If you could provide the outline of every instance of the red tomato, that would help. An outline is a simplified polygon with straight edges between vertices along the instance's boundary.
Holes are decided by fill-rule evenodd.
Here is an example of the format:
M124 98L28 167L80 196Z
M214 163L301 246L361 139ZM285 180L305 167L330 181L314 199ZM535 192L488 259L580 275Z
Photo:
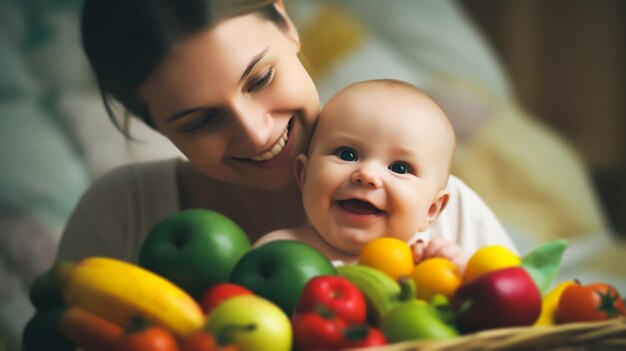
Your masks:
M231 283L220 283L209 288L204 292L200 299L199 303L202 309L207 315L218 305L222 302L232 297L242 295L249 295L253 294L250 290L240 285Z
M181 351L237 351L236 345L230 344L225 346L219 345L215 337L207 331L200 331L183 340L181 346Z
M304 313L314 311L320 305L324 306L349 324L364 324L366 317L366 302L362 293L351 281L342 276L322 275L310 279L304 287L296 308L296 313Z
M337 317L329 311L320 313L316 312L311 312L300 314L295 314L292 319L294 344L296 350L302 351L311 350L326 350L339 349L343 347L344 339L343 332L347 326L345 321Z
M176 340L170 331L160 327L152 326L144 329L131 331L121 336L115 348L116 351L135 351L139 350L144 351L178 351L179 349Z
M610 285L603 283L596 283L583 286L578 283L569 286L564 290L559 300L556 313L558 323L594 321L604 320L626 314L624 307L624 303L616 289Z
M351 326L344 330L344 334L345 340L342 348L357 348L388 345L387 339L380 329L365 325L358 325L356 326Z

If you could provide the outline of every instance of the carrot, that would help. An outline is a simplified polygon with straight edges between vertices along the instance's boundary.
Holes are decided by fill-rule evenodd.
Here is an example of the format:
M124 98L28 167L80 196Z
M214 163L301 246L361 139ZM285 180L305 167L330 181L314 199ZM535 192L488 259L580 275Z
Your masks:
M114 351L114 343L125 333L122 327L81 307L74 306L67 309L58 321L58 327L61 333L76 343L82 349L86 351Z

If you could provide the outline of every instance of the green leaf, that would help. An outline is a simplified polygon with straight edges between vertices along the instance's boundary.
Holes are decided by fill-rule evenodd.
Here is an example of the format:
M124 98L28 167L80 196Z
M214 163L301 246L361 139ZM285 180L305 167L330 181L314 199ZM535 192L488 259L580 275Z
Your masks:
M559 270L562 257L564 252L568 245L568 241L561 239L563 240L554 240L536 248L525 255L522 259L521 265L531 276L537 285L543 295L550 287L552 282L557 275Z

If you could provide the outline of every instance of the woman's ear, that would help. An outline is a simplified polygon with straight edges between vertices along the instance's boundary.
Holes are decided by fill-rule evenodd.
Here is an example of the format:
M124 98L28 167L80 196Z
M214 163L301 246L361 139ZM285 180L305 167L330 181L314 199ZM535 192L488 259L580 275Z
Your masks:
M296 178L300 188L302 190L304 186L306 176L306 172L308 164L308 158L305 154L301 154L297 156L296 161L295 168Z
M437 193L436 200L432 202L424 219L419 229L420 232L426 230L440 215L446 207L448 203L450 198L450 192L446 189L442 189Z
M282 16L285 21L286 27L283 29L288 37L296 46L297 53L299 52L301 46L298 32L296 27L288 15L285 8L284 1L282 0L276 0L273 5L277 12Z

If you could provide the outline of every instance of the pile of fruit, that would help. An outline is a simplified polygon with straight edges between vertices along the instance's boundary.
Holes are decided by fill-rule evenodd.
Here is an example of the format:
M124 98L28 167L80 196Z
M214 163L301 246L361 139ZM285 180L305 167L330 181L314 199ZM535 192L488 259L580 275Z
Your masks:
M37 311L23 331L23 347L25 351L43 350L124 351L292 350L339 349L360 348L412 340L443 340L486 329L520 326L535 327L562 323L604 320L625 315L624 304L618 292L608 284L599 283L582 286L578 281L554 282L567 242L553 241L520 257L502 246L485 246L471 256L463 273L449 259L431 258L414 265L411 250L406 243L392 238L383 238L372 241L360 252L357 264L334 267L328 259L312 247L296 241L276 241L252 250L244 232L231 220L216 212L196 209L179 212L163 220L151 231L142 247L137 265L106 257L91 257L75 262L60 262L38 277L30 288L30 299Z

